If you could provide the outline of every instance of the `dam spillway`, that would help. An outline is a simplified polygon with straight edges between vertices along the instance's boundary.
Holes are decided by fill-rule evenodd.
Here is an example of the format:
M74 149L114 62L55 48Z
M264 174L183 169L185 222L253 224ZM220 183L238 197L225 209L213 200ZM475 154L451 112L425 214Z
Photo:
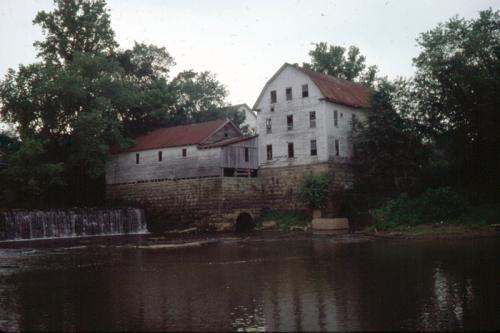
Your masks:
M0 241L19 240L33 240L59 238L65 238L116 235L139 234L147 233L147 228L145 216L143 210L138 208L109 208L105 209L95 208L73 208L71 209L33 210L14 210L0 211Z

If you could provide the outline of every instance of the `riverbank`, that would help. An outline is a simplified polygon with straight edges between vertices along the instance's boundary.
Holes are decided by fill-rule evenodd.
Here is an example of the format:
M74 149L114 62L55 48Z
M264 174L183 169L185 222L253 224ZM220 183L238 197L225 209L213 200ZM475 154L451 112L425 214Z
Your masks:
M456 224L421 224L423 225L409 226L401 226L388 230L378 230L374 227L367 228L362 232L368 235L379 238L398 239L432 239L445 240L487 238L496 237L500 237L496 231L494 226L490 225L478 226L471 226Z

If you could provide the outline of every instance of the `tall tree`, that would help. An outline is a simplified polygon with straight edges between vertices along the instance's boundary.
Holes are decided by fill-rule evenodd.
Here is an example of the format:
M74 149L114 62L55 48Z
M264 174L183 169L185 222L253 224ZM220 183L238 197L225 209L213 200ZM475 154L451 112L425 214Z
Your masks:
M378 85L372 97L372 109L369 114L366 122L354 121L352 135L356 156L360 161L362 180L370 186L376 187L379 191L388 193L412 191L416 189L420 172L425 165L429 157L429 148L425 146L419 124L397 111L399 94L404 87L404 81L389 82L388 80L381 80Z
M34 42L39 51L38 55L47 62L59 63L64 62L71 61L75 53L96 54L109 53L113 51L117 46L114 32L111 27L109 14L106 8L106 4L105 0L54 0L55 8L52 12L40 11L36 16L33 23L41 26L46 37L45 40Z
M500 178L497 173L500 168L500 133L498 125L500 121L500 12L489 9L479 13L479 18L467 20L455 17L431 30L422 34L417 41L422 50L419 56L414 59L414 63L417 68L414 84L415 97L417 102L414 111L428 126L428 131L433 134L433 138L444 148L453 164L457 183L474 188L482 193L496 193L500 195Z
M64 178L59 188L44 182L26 182L34 186L33 190L44 194L66 186L64 204L98 204L103 202L104 188L104 167L110 144L126 145L131 143L131 138L161 126L168 126L217 118L224 115L221 111L227 91L210 72L185 71L169 81L169 74L174 61L165 48L138 43L130 50L120 50L115 40L104 0L79 0L73 1L55 0L55 9L49 12L40 11L33 22L42 26L45 36L44 40L36 42L40 62L28 65L21 65L17 71L10 69L4 80L0 82L0 117L5 121L15 124L20 135L22 159L15 159L5 172L15 174L17 179L27 176L28 172L18 166L32 158L32 164L40 163L57 166L58 175ZM51 187L49 192L39 189L44 186ZM51 167L43 170L57 170Z
M311 58L310 63L303 63L303 67L337 77L343 79L360 82L371 86L375 82L376 76L378 70L376 66L369 66L367 69L365 63L366 57L360 54L359 48L351 45L347 50L347 54L345 47L334 45L330 45L324 42L315 44L315 48L308 53Z

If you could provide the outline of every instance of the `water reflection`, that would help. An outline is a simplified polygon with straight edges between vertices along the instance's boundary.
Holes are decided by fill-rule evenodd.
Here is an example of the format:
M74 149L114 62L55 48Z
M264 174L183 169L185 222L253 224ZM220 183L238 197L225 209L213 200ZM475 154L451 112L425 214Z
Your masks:
M478 242L386 242L380 241L344 242L332 239L221 244L201 249L188 249L177 251L154 251L120 248L85 248L64 252L48 251L32 254L0 249L0 330L90 330L106 330L245 331L331 331L354 330L491 330L500 328L499 283L500 267L494 265L500 253L500 243L494 240Z

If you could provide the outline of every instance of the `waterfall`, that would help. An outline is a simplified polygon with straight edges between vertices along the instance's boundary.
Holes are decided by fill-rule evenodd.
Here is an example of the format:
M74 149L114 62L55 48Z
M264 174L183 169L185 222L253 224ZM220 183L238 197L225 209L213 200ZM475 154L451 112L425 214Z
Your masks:
M142 234L147 233L146 223L143 209L133 208L115 208L107 209L85 208L74 208L72 209L56 209L44 211L37 210L21 211L14 210L6 211L0 211L0 240L21 240L96 236L109 235Z

